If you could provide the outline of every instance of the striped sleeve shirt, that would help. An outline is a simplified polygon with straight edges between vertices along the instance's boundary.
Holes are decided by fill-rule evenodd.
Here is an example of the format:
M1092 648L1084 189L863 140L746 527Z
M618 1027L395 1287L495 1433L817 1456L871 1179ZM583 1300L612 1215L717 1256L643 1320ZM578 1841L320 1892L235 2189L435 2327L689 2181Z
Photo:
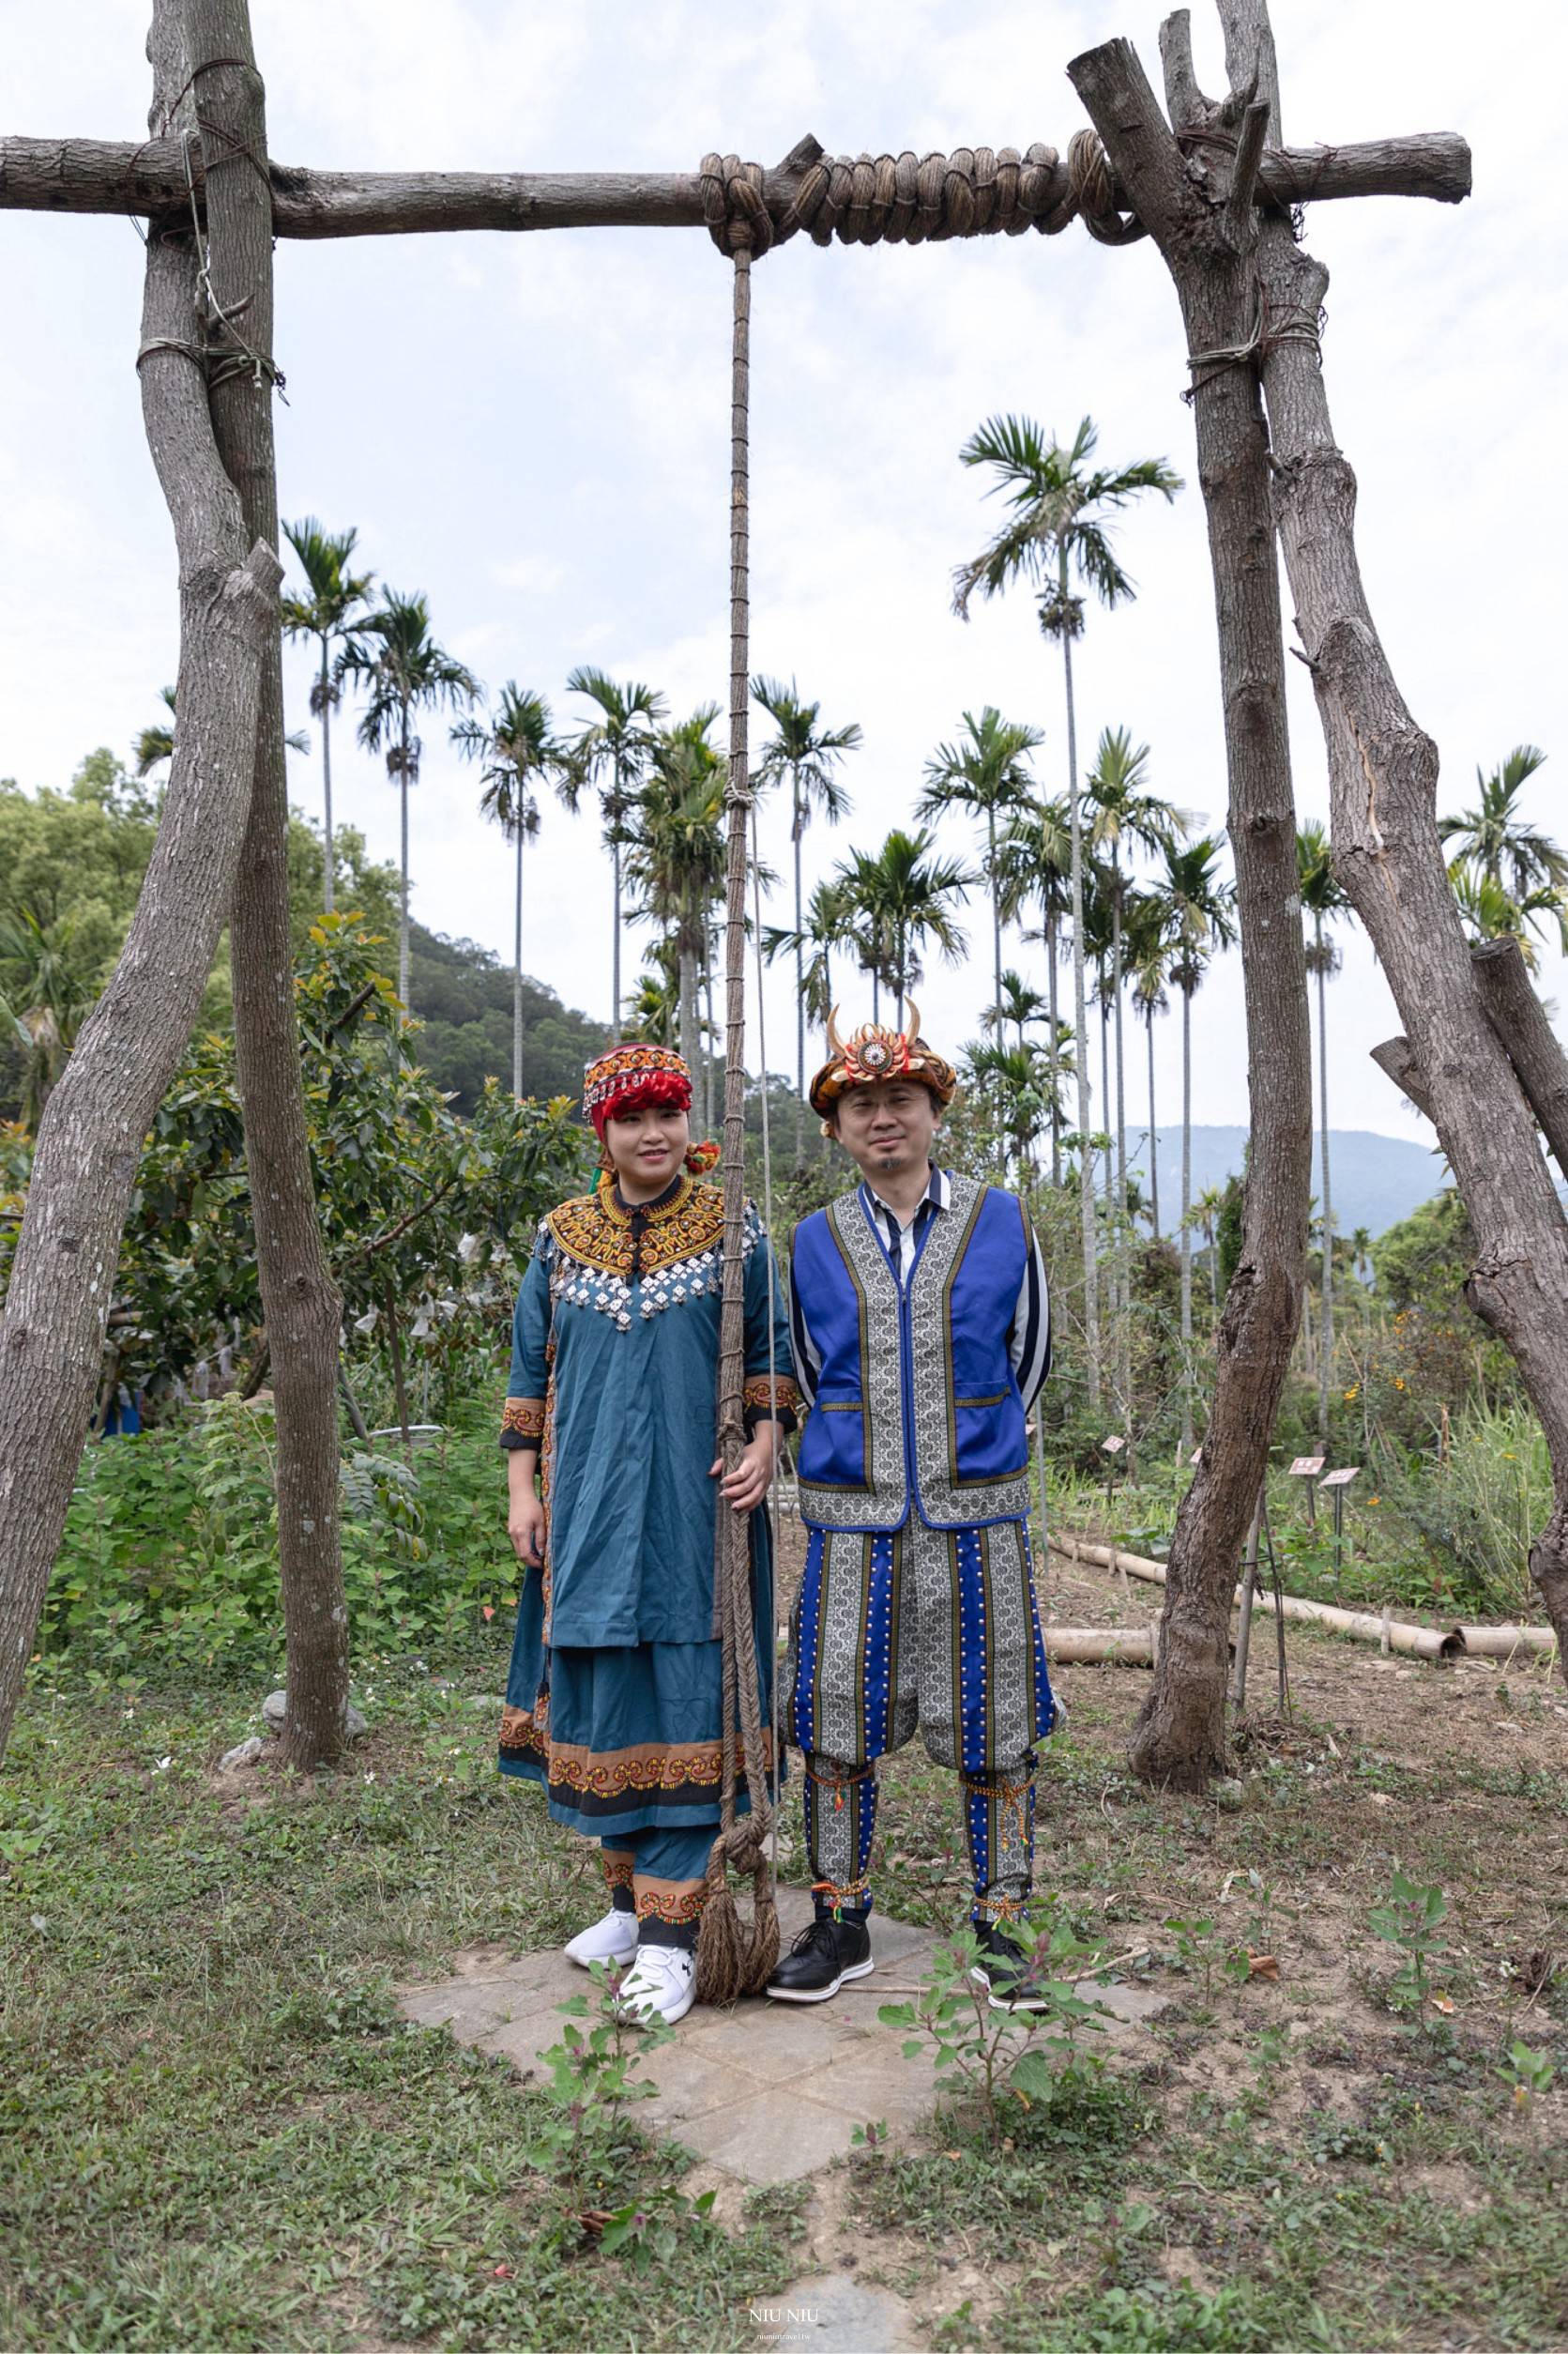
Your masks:
M1032 1226L1026 1221L1028 1242L1025 1271L1009 1326L1009 1355L1026 1409L1033 1403L1049 1371L1051 1353L1050 1300L1043 1255ZM867 1185L860 1185L860 1198L889 1252L902 1286L907 1287L921 1232L934 1216L951 1213L951 1186L948 1172L934 1167L926 1192L907 1223L901 1222L892 1209ZM797 1294L791 1293L791 1326L797 1377L808 1404L814 1402L821 1355L813 1343Z

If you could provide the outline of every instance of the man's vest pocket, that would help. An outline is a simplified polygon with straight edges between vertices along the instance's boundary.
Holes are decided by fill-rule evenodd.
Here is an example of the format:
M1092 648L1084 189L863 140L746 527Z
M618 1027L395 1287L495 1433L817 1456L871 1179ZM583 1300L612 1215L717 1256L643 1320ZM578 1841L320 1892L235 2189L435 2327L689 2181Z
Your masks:
M857 1392L832 1390L816 1395L800 1445L799 1475L804 1485L863 1490L867 1485L863 1398Z

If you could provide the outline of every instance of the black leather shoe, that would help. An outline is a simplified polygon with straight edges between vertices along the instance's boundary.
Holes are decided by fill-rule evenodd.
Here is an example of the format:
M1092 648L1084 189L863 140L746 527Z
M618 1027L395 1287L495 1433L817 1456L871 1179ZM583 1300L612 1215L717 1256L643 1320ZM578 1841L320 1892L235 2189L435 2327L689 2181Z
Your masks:
M988 1989L991 2008L1038 2013L1048 2007L1033 1979L1034 1974L1025 1950L1004 1927L993 1923L974 1925L981 1954L971 1975Z
M781 1960L765 1990L769 1997L797 2002L822 2002L835 1995L844 1982L869 1975L875 1968L868 1928L863 1922L823 1915L815 1918L796 1939L788 1954Z

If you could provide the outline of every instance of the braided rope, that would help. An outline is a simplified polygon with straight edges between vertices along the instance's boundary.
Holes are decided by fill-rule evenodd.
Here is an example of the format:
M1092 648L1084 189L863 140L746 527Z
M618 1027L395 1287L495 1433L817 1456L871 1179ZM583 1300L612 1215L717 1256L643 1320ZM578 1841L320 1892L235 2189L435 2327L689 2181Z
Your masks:
M720 1455L726 1472L734 1469L743 1444L744 1283L743 1237L745 916L748 818L754 801L748 775L749 656L749 329L753 223L761 206L759 167L740 167L727 185L741 191L722 225L733 264L730 700L727 810L725 970L726 1019L723 1141L724 1215L718 1393ZM775 1814L767 1785L756 1642L751 1594L749 1516L738 1514L721 1497L716 1508L715 1614L722 1649L722 1779L720 1828L710 1850L697 1949L697 1988L701 2000L721 2004L763 1989L777 1961L780 1936L766 1843ZM752 1922L742 1923L729 1884L729 1872L752 1874ZM737 1813L737 1716L739 1755L750 1803L748 1815Z
M776 220L767 207L764 169L733 155L706 154L699 173L705 222L719 251L734 256L742 245L758 256L804 229L817 245L932 242L981 235L1059 234L1077 217L1099 242L1122 245L1147 234L1139 222L1120 207L1113 174L1098 135L1087 129L1073 135L1065 159L1043 142L1019 149L961 148L946 153L821 157L807 166L787 206Z

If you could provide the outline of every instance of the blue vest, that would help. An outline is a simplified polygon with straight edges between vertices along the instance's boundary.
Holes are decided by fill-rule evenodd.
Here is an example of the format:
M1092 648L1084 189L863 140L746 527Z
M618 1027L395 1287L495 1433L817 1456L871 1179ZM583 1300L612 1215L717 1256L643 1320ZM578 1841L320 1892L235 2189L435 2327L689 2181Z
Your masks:
M1029 1504L1025 1409L1009 1353L1009 1335L1027 1264L1028 1238L1022 1203L1009 1193L953 1175L949 1207L925 1219L906 1290L858 1190L802 1221L793 1240L794 1298L822 1361L799 1457L801 1514L807 1524L832 1529L895 1531L914 1513L934 1529L1027 1518Z

